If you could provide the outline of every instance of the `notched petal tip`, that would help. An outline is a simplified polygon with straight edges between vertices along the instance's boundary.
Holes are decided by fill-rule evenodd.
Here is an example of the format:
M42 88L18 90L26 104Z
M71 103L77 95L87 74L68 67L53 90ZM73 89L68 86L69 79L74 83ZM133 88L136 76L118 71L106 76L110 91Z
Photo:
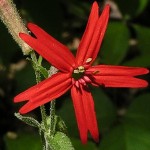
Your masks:
M93 137L94 141L97 143L99 143L99 136L95 137Z
M37 26L37 25L31 22L30 21L27 25L28 28L29 26L29 28L33 26Z
M32 107L35 105L30 105L30 101L29 101L22 107L21 108L19 111L19 113L23 115L23 114L27 114L28 113L32 110L36 108L37 107Z
M19 37L28 44L26 41L26 39L27 41L29 37L30 39L30 35L29 35L25 33L19 33Z
M85 144L83 145L87 144L87 140L83 139L81 139L82 144Z
M24 36L25 35L27 34L23 33L20 32L19 35L20 38L22 39Z
M19 111L19 113L23 115L24 114L28 113L28 111L25 111L25 110L21 108Z
M97 1L94 1L92 7L92 8L96 8L94 9L99 8Z
M149 73L149 70L147 68L135 67L130 67L128 68L133 68L134 70L132 71L136 70L134 71L138 73L137 74L133 76L137 76L147 74Z
M141 88L145 88L148 87L149 83L146 81L144 79L140 85L141 85Z
M143 68L143 74L148 74L150 71L149 69L145 68Z
M18 94L20 95L15 96L13 102L16 103L26 101L29 101L25 99L27 98L24 99L25 96L24 95L23 93Z
M110 9L110 5L108 4L106 4L105 7L109 12Z

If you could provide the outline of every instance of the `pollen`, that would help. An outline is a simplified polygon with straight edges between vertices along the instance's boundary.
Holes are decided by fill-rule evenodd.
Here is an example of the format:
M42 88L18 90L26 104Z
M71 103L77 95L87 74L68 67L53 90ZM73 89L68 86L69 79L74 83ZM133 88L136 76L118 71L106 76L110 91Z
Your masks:
M92 73L94 74L98 74L100 71L97 70Z
M79 66L78 69L80 73L86 72L85 71L85 70L83 66Z
M79 70L75 69L73 72L73 73L78 74L79 72Z
M88 58L86 61L86 63L88 63L92 61L92 58Z
M84 76L85 68L82 66L80 66L75 69L74 70L72 76L73 78L77 80L83 77Z

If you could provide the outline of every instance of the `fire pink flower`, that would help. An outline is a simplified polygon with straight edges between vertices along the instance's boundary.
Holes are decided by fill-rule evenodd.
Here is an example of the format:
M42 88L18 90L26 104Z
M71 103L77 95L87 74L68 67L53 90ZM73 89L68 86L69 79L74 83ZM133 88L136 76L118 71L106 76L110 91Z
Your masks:
M36 37L36 38L26 34L20 32L20 37L30 46L50 63L58 69L60 70L59 72L47 79L21 93L14 98L14 102L20 102L28 100L28 101L19 111L22 115L40 106L57 98L62 95L70 89L76 116L78 126L82 143L87 143L87 136L88 130L97 143L99 139L99 134L94 105L93 99L90 90L89 92L88 84L92 84L94 86L117 87L125 87L136 88L145 87L149 84L147 82L141 79L136 78L135 76L146 74L150 71L144 68L119 66L103 65L91 66L93 62L96 58L100 48L101 43L105 33L108 21L109 15L109 5L106 5L100 17L99 12L98 4L94 1L91 11L86 28L78 48L77 53L75 58L70 50L64 45L60 43L35 24L29 23L28 27Z

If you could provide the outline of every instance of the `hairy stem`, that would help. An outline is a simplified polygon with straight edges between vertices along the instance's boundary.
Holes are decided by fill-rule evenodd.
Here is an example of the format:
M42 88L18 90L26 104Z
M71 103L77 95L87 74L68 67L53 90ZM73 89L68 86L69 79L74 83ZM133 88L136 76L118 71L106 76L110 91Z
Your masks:
M50 136L53 136L55 133L55 100L54 100L50 102Z
M19 34L20 32L28 34L28 31L23 22L17 10L15 5L12 0L0 0L0 17L2 21L3 22L14 39L18 44L21 48L24 55L28 55L31 51L32 50L24 41L23 42L19 36Z

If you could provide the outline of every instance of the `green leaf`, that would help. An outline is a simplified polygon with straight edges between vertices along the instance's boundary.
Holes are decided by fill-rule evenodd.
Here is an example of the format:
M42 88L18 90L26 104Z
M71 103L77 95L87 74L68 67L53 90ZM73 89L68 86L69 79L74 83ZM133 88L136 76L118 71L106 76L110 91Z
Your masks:
M138 56L130 60L124 62L123 65L127 66L131 66L140 67L138 66L143 67L149 67L150 65L150 54L143 54L145 55Z
M147 5L149 1L150 0L115 0L115 2L116 2L124 17L129 18L134 17L138 15L143 12Z
M32 64L33 67L35 71L41 73L39 74L43 75L44 78L48 78L48 72L46 68L42 66L42 60L43 60L42 56L38 56L40 57L37 59L35 54L34 51L32 56L31 54L31 59L29 58L26 59L29 60Z
M50 140L50 145L51 143L52 150L74 150L74 149L70 140L66 135L67 134L65 134L61 132L57 132L54 137L54 138Z
M42 66L38 66L38 69L40 73L45 77L43 78L48 78L48 73L47 69Z
M135 124L143 128L145 128L149 130L150 132L150 94L148 93L149 94L144 94L139 96L133 100L133 101L128 109L127 114L125 116L125 122L132 123L130 124Z
M150 28L138 25L135 25L133 26L136 32L138 43L138 47L141 53L144 54L150 54Z
M134 126L130 124L124 124L120 125L111 130L110 133L109 133L104 137L103 138L99 147L100 150L149 150L150 144L150 130L146 130L135 125Z
M42 146L41 141L39 137L39 136L36 135L32 133L33 134L29 133L22 133L18 134L18 135L16 139L10 139L10 138L6 136L5 139L6 146L7 150L42 150Z
M67 134L67 127L65 123L60 116L55 116L57 117L56 130L57 131L63 132L63 133Z
M27 117L23 116L18 113L15 113L15 116L20 120L31 126L39 128L40 127L40 123L38 121L31 117Z
M149 94L144 94L139 96L135 98L129 107L124 119L122 124L117 126L113 129L106 135L103 138L100 145L100 150L149 150L150 144L150 116L149 118L150 112L150 94L148 93Z
M129 33L128 29L126 25L120 22L110 22L108 26L108 27L104 40L101 50L101 63L108 64L113 64L115 65L121 63L124 58L125 57L128 50L129 44Z

